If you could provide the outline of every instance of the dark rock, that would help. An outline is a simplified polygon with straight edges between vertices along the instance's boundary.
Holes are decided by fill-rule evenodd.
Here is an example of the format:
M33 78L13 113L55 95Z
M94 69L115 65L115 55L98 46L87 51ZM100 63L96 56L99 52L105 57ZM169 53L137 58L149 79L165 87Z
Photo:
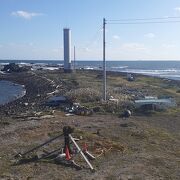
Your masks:
M23 67L19 67L19 65L14 63L9 63L7 66L6 64L2 70L3 71L11 73L12 72L19 72L28 71L32 68L30 67L25 66Z
M132 114L130 110L126 110L118 117L125 118L129 118Z

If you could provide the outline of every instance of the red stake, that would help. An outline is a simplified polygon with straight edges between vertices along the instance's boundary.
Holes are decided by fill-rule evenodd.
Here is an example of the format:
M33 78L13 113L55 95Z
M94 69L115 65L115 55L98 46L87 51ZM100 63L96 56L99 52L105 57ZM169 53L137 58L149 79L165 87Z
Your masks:
M70 160L71 158L69 151L68 146L66 146L65 155L66 153L66 160Z

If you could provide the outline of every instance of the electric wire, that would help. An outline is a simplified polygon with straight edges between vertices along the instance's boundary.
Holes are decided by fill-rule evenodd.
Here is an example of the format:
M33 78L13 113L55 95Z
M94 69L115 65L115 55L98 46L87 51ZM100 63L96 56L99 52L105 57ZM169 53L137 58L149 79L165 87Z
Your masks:
M119 19L113 20L109 19L111 20L106 20L109 21L144 21L157 20L161 20L176 19L180 19L180 16L175 16L173 17L160 17L156 18L158 17L150 18L136 18L132 19L134 18L126 19L120 19L118 20Z
M128 25L132 24L134 25L135 24L162 24L175 23L180 23L180 19L179 21L155 21L145 22L147 21L143 22L116 22L118 23L114 22L116 23L110 23L112 22L108 23L107 21L107 24L122 24L127 25L130 24Z
M134 18L126 19L119 19L111 20L113 19L107 20L106 19L106 24L124 24L124 25L128 24L126 25L131 24L160 24L175 23L180 23L180 16L176 16L172 17L162 17L146 18L136 18L132 19Z

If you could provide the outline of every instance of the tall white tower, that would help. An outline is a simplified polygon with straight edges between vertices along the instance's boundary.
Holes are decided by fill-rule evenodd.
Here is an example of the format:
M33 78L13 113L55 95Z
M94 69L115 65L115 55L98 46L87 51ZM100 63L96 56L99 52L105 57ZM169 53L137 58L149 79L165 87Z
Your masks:
M68 28L64 28L64 71L67 72L71 72L71 30Z

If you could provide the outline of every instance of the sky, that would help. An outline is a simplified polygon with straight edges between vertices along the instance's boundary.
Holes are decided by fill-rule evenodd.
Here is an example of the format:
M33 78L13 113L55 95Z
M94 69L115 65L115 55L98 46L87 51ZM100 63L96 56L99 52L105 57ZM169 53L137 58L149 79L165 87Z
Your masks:
M111 24L111 20L153 18L180 17L180 0L95 0L0 0L0 59L35 60L63 60L63 28L67 27L71 29L72 39L72 51L74 45L76 48L76 60L102 60L102 36L103 18L107 19L106 30L106 60L180 60L180 23L167 23L145 24ZM172 20L180 20L180 19L169 19ZM163 20L154 20L157 21L165 21Z

